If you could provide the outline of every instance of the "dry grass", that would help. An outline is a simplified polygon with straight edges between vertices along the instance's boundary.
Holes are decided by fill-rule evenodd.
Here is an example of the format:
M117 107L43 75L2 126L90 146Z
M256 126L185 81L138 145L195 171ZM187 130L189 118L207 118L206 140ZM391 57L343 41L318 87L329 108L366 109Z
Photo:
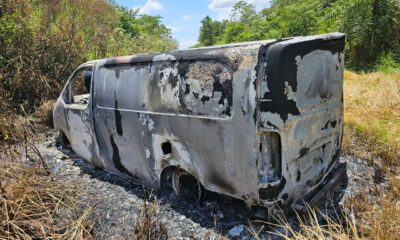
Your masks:
M140 211L139 217L135 226L133 239L138 240L168 240L168 234L166 226L162 222L159 215L160 211L160 207L158 201L154 201L150 203L145 201Z
M28 137L34 135L35 131L35 120L31 117L25 117L11 113L10 111L5 113L0 113L0 143L4 142L13 143L24 141Z
M346 71L344 85L345 115L345 135L343 145L345 152L370 161L370 162L386 168L399 165L400 153L400 73L394 74L375 73L367 74L358 74Z
M37 122L46 126L51 127L53 126L53 118L52 120L53 114L52 116L53 107L56 102L56 100L47 100L40 106L38 107L32 115L35 118L36 122Z
M372 194L377 198L361 194L355 198L348 201L347 206L353 212L355 212L358 226L360 231L364 235L366 239L391 240L400 239L400 181L399 177L391 177L388 189L385 191L377 192Z
M0 239L91 239L93 226L92 213L92 208L82 212L78 207L75 197L79 194L79 184L65 179L61 179L51 174L46 164L36 157L30 157L31 162L22 162L17 159L21 156L13 156L2 154L0 164ZM17 152L9 150L10 154Z
M297 215L298 227L294 228L285 218L278 218L278 224L271 224L279 228L270 232L271 234L287 240L292 239L300 240L319 239L342 240L357 240L362 239L359 235L358 227L351 219L351 217L346 215L342 216L331 216L324 213L318 212L314 209L308 207L305 215ZM343 219L343 223L339 220L339 219Z
M5 109L4 111L0 112L0 143L19 143L25 141L29 138L30 139L35 138L37 134L46 130L53 125L52 112L55 100L46 100L42 105L37 108L33 114L25 116L16 114L14 111Z
M347 204L349 209L355 213L359 228L365 237L369 239L400 239L400 171L399 167L400 153L400 73L388 74L382 73L360 74L349 72L345 72L344 92L345 100L345 133L343 145L343 149L348 153L366 160L387 176L389 180L389 187L382 191L375 191L371 193L362 193L355 198L349 200Z
M364 194L350 200L347 205L346 213L341 214L344 216L331 216L317 211L313 209L309 208L305 216L297 216L298 227L294 228L292 224L289 224L287 220L283 218L278 220L279 224L274 225L280 227L280 231L271 231L272 234L287 240L291 239L300 240L314 239L347 240L369 239L374 240L395 240L400 239L400 179L393 177L389 190L384 192L377 192L374 194L383 194L374 198L368 197Z
M357 196L348 200L345 204L346 208L343 212L338 212L334 215L330 215L323 213L309 207L305 214L297 215L297 224L290 223L282 214L275 214L277 224L271 223L266 224L273 227L269 233L285 240L299 240L318 239L322 240L326 239L333 240L358 240L362 239L379 240L395 240L400 239L400 177L391 177L390 184L386 191L375 191L371 193L361 193ZM260 239L257 233L250 223L249 230L255 239Z

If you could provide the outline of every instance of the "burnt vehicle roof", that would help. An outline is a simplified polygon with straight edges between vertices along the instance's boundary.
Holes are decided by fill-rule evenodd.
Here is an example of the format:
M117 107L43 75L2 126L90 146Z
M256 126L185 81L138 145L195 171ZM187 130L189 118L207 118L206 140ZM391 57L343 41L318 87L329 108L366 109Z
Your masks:
M215 51L217 50L221 50L233 48L245 48L245 47L258 45L259 47L275 42L279 42L284 45L306 40L328 40L334 38L338 38L345 37L345 34L336 32L332 33L309 36L301 36L288 38L264 40L247 42L235 43L220 45L203 47L184 50L180 50L165 52L148 53L133 55L102 59L102 66L109 67L122 64L136 64L162 61L201 60L228 60L223 51Z
M105 59L103 60L105 61L103 65L107 67L115 65L124 64L130 64L162 61L169 60L173 61L186 60L213 60L222 58L222 59L226 58L222 52L220 53L216 52L212 54L207 54L212 51L230 48L245 47L257 45L261 46L270 43L276 40L263 40L261 41L257 41L237 43L227 44L223 45L211 46L190 49L184 50L180 50L165 52L149 53L118 57Z

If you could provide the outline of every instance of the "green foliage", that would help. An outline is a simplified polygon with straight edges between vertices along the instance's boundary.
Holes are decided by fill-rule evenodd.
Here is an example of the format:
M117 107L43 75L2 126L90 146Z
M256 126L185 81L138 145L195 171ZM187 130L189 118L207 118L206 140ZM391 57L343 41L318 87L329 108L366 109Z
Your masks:
M379 57L377 60L376 66L376 70L379 71L390 74L391 73L400 72L400 63L396 62L394 53L390 51L386 52L383 52Z
M231 15L231 20L217 21L212 20L208 15L201 21L202 25L200 29L199 39L198 37L199 44L195 46L207 46L226 43L239 42L250 40L256 40L261 38L262 34L259 33L263 30L263 22L259 19L254 7L254 6L243 1L239 1L233 8Z
M393 52L396 61L400 63L400 29L399 25L400 17L400 2L396 0L354 0L347 7L343 16L343 26L342 30L348 34L348 54L350 57L350 61L353 65L361 67L367 65L372 65L377 62L379 56L387 51Z
M119 17L119 25L116 30L115 28L114 43L118 43L122 38L124 42L118 45L113 47L112 55L123 55L132 54L133 49L133 53L140 53L154 51L161 52L177 48L178 44L171 36L171 30L161 23L161 16L154 16L144 15L138 16L138 10L134 11L119 7L117 9Z
M138 16L136 12L121 8L105 0L0 0L0 111L10 108L30 112L44 100L57 97L64 82L75 68L80 64L88 60L120 55L124 55L155 51L164 51L176 49L178 44L171 36L170 30L162 24L160 16Z
M206 16L201 22L202 24L199 35L199 43L201 43L197 46L208 46L216 44L218 41L218 37L223 34L225 27L225 22L215 21L214 21L208 16Z
M376 69L375 65L395 66L400 62L400 0L274 0L269 8L264 9L257 13L252 5L242 1L238 2L233 8L230 20L226 20L222 22L206 17L202 22L198 46L206 46L226 43L279 38L335 32L343 32L347 34L347 66L360 70L371 69ZM214 32L213 27L218 25L225 27ZM390 57L386 56L389 51Z

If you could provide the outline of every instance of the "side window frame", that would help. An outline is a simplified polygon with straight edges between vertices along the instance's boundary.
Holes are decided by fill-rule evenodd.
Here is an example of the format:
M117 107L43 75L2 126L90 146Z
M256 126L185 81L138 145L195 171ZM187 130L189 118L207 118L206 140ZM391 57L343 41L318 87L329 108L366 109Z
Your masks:
M91 97L92 99L94 80L95 65L96 64L92 63L91 64L87 64L79 66L71 75L67 81L67 82L62 93L62 98L66 105L72 105L74 104L81 105L74 102L73 97L74 99L73 86L73 82L72 82L81 72L87 70L85 69L90 69L92 70L92 74L90 84L90 90L89 95L88 102L85 106L85 108L88 107Z

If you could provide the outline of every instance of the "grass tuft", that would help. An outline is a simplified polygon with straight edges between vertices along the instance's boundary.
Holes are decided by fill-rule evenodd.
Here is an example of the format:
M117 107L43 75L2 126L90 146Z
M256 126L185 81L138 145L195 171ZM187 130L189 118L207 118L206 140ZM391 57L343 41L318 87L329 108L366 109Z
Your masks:
M297 218L298 226L294 227L285 219L281 219L278 226L281 228L280 231L276 230L270 233L284 239L294 239L298 240L319 239L344 240L357 240L361 239L358 232L358 228L356 224L352 221L350 216L345 215L340 217L336 216L332 216L325 213L319 212L312 208L307 208L305 215L301 215L297 214ZM343 222L339 220L343 218Z
M168 234L167 229L163 222L161 221L160 216L160 206L157 200L150 203L145 200L140 211L139 216L134 231L134 240L168 240Z

